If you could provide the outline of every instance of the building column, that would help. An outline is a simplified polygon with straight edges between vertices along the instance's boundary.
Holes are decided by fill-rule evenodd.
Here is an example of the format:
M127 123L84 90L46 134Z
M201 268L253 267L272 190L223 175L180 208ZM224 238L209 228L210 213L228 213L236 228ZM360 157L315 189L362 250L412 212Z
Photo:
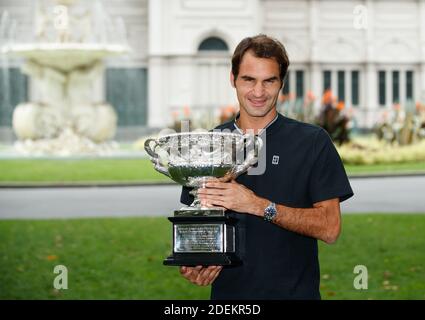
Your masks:
M419 92L415 93L415 96L418 96L421 103L425 103L425 62L422 62L420 66L420 75L415 79L418 79L419 85L418 84L419 90Z
M163 127L167 125L170 119L170 115L166 107L164 98L166 95L166 85L164 80L168 78L163 75L165 71L163 65L163 57L149 57L148 84L148 127Z
M365 91L359 92L366 104L362 106L364 112L362 116L364 123L367 127L373 127L378 109L378 81L377 70L375 62L375 48L374 44L375 40L374 33L374 0L366 0L365 4L367 8L367 16L368 26L365 30L366 44L366 49L365 56L366 54L365 82L362 86Z
M337 70L331 70L331 88L333 96L338 97L338 75Z
M420 25L420 49L421 55L420 68L420 75L416 78L419 79L419 92L416 92L415 95L421 102L421 103L425 103L425 19L422 17L425 17L425 0L419 0L419 12L418 17Z
M310 46L311 44L310 59L311 63L310 68L310 89L316 98L314 104L314 110L316 111L320 110L321 106L321 101L323 93L322 88L323 87L322 80L322 74L320 65L319 61L318 44L318 36L317 32L318 24L318 10L317 5L318 5L316 0L310 0L310 6L309 24Z
M310 75L310 89L313 93L316 98L315 102L314 103L314 107L315 111L321 110L320 109L321 105L322 91L323 83L322 85L321 69L319 64L315 63L314 62L311 66Z
M393 104L393 91L392 74L392 70L388 68L386 69L385 70L386 88L386 106L387 108L391 108Z
M162 0L149 0L148 5L148 37L149 41L148 64L148 127L164 127L167 123L167 117L168 113L165 109L166 107L163 100L164 94L163 90L167 87L164 83L163 71L162 44L162 25L163 5Z
M351 79L351 70L349 69L345 69L344 75L345 79L345 106L347 109L352 107L352 95L351 88L352 90Z
M406 108L406 71L404 68L400 68L402 69L399 69L399 102L402 107Z
M374 124L374 115L378 109L377 90L378 85L377 84L377 72L376 67L374 63L368 63L366 66L366 80L363 86L364 90L364 94L366 105L363 107L365 112L363 120L364 120L367 127L372 127Z

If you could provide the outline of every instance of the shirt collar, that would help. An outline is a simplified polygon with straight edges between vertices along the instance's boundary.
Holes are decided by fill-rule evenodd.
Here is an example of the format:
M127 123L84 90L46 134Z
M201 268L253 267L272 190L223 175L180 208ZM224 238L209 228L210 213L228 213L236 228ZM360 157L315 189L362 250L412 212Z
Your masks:
M280 113L276 113L276 115L273 120L270 121L264 128L259 131L258 135L260 135L268 128L274 123L275 123L278 118L279 114ZM243 134L243 130L239 128L237 124L237 120L239 119L240 115L240 113L238 113L235 118L233 123L234 125L234 126L239 133Z

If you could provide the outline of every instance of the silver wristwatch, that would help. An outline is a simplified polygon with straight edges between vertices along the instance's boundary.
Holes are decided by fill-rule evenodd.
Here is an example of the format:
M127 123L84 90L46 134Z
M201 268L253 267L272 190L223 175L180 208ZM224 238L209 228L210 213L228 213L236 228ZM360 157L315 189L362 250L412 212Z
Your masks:
M270 222L272 222L276 215L277 214L276 205L276 204L272 202L265 208L264 213L264 220Z

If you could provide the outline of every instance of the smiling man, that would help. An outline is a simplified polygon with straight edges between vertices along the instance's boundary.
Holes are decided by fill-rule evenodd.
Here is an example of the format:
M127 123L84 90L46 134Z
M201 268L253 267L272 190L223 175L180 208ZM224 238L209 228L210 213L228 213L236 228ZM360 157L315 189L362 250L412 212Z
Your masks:
M330 244L337 240L341 229L340 202L352 197L353 193L340 158L329 136L322 128L287 118L277 112L276 103L286 75L289 63L285 48L280 42L265 35L244 38L236 48L232 58L231 85L235 88L240 106L240 113L235 119L216 128L235 130L241 133L251 130L258 134L265 135L267 145L265 153L266 169L261 175L244 174L230 182L211 182L198 191L203 205L225 207L227 215L238 217L237 233L238 253L244 263L240 266L231 267L213 266L181 267L180 273L190 281L199 285L212 285L211 299L320 299L319 285L320 281L317 240ZM184 187L181 198L182 203L190 204L192 199L188 189Z

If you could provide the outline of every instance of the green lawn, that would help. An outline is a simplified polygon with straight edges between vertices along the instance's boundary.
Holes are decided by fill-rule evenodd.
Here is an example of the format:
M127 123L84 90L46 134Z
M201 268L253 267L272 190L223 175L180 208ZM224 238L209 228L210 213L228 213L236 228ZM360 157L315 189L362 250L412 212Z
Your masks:
M0 160L0 183L60 183L99 182L103 183L116 182L126 183L147 182L155 182L170 181L170 179L156 171L151 163L149 159L96 159L74 160L46 160Z
M0 221L0 299L208 299L210 287L198 287L188 282L179 275L176 267L162 267L162 261L170 252L171 223L164 218L125 218L115 219L50 220L38 221ZM393 215L371 214L367 215L343 215L343 234L336 244L331 246L320 243L320 256L322 280L321 289L323 299L425 299L425 215ZM369 273L368 290L358 291L353 288L354 275L353 270L356 265L366 265ZM53 273L54 265L63 264L68 268L68 290L54 290L52 285L56 274Z
M74 160L35 160L0 160L0 184L34 184L53 183L57 184L88 183L128 183L151 182L170 182L171 180L165 176L155 171L151 163L148 159L96 159ZM386 173L420 172L425 173L425 162L419 162L415 163L410 163L387 165L346 166L347 173L351 175Z
M347 173L353 176L355 175L372 174L380 174L387 173L391 174L416 172L425 173L425 162L413 162L409 163L404 163L386 164L364 165L347 165L345 166Z

